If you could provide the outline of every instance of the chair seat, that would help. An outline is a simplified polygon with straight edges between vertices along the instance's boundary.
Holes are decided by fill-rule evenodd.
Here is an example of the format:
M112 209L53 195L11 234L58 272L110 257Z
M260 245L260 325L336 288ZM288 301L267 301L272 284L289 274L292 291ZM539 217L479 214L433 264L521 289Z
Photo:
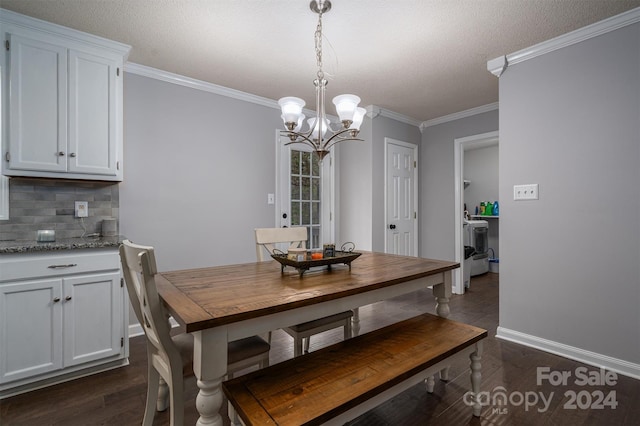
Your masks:
M233 364L241 360L250 358L270 351L270 344L260 337L258 336L252 336L250 337L231 342L228 345L228 364Z
M228 343L228 364L233 364L241 360L247 359L270 351L270 344L257 335ZM183 362L183 373L185 376L193 374L193 337L191 334L183 333L171 337L179 351Z
M340 313L325 317L303 323L287 327L288 328L298 333L303 333L310 330L347 319L353 316L353 311L346 311Z

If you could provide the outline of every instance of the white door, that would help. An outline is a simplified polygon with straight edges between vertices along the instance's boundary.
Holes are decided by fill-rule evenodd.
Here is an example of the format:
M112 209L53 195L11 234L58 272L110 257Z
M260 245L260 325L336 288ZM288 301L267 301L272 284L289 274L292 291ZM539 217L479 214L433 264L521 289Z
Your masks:
M417 168L417 146L385 137L386 155L386 184L385 188L386 220L386 231L385 252L395 254L413 256L417 256L417 188L416 184Z
M278 168L276 226L285 227L294 227L303 226L308 228L308 238L307 247L311 249L321 249L323 244L333 241L334 230L333 223L333 153L328 154L321 163L316 155L308 146L301 144L284 145L288 139L277 136Z

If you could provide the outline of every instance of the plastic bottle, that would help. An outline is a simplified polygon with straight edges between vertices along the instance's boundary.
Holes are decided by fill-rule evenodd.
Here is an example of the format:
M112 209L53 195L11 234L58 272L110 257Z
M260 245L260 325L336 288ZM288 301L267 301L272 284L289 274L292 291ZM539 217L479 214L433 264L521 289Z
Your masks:
M493 215L495 216L499 216L499 205L498 201L495 201L493 205Z
M485 203L483 200L480 204L480 215L485 215Z
M491 202L489 201L487 201L485 209L485 213L488 217L489 216L493 215L493 206Z

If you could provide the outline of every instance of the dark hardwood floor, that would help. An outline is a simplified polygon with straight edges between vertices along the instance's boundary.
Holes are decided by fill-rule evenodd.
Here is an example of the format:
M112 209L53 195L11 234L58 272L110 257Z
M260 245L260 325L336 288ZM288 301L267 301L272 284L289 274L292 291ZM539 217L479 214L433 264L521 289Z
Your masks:
M574 383L576 369L585 366L577 362L494 338L498 322L498 274L489 273L472 279L469 291L463 296L452 296L450 318L487 329L490 337L485 340L482 364L482 388L489 398L480 418L473 418L463 396L469 387L468 360L452 364L449 382L437 381L434 394L427 394L423 385L416 386L351 422L350 426L424 425L640 425L640 381L619 375L616 384L611 386L579 386ZM141 425L146 388L146 361L144 337L135 337L130 342L130 365L125 367L17 396L0 401L0 425L65 425ZM435 313L434 300L430 290L425 290L361 308L361 333L425 312ZM272 364L293 356L292 339L281 330L273 333ZM546 381L540 386L536 384L538 367L548 367L550 372L572 372L567 385L553 386ZM195 397L198 389L192 376L186 380L186 400L185 425L196 423ZM311 349L341 340L341 330L333 330L312 338ZM156 413L154 425L169 425L168 412ZM609 398L600 401L605 408L594 408L600 394ZM500 405L499 394L507 396L507 403ZM597 372L597 368L586 366L587 372ZM574 402L569 399L572 392L578 397ZM531 403L529 407L524 406L523 398Z

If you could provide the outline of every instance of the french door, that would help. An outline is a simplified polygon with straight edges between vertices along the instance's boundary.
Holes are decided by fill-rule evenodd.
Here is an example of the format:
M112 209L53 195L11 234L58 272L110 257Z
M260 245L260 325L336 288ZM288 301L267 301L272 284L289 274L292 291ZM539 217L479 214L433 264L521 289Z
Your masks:
M311 249L321 249L324 243L333 242L334 227L333 222L333 152L326 156L321 163L317 156L310 148L303 144L284 145L288 139L278 136L278 179L276 200L279 200L276 222L280 227L307 227L307 247Z

